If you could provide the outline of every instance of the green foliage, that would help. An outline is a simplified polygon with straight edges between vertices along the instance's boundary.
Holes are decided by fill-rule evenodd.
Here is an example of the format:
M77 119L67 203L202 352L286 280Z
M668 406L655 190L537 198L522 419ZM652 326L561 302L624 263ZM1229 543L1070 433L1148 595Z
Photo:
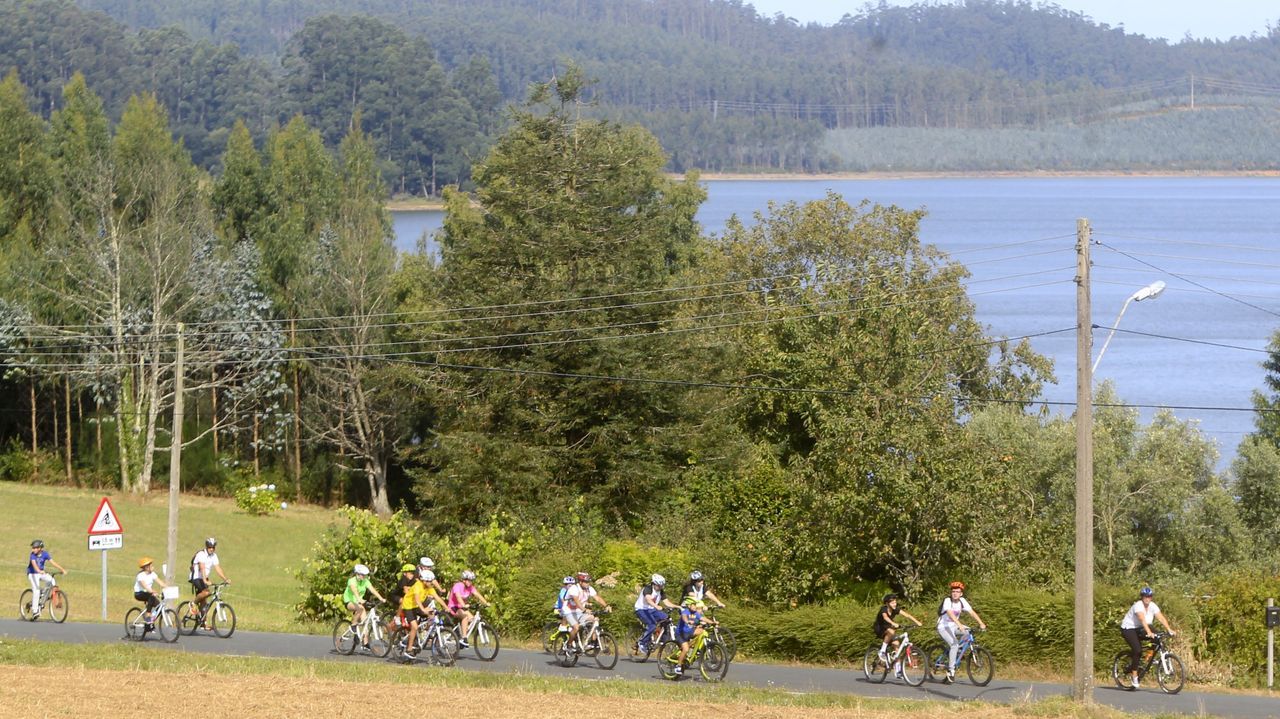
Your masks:
M1239 500L1239 515L1253 537L1253 541L1259 546L1272 548L1272 554L1280 544L1280 451L1271 440L1257 436L1246 437L1239 447L1238 456L1231 466L1235 481L1233 489Z
M1255 391L1252 396L1253 406L1259 411L1255 414L1256 436L1268 442L1280 451L1280 329L1271 336L1267 349L1268 354L1262 365L1265 371L1264 380L1264 391Z
M234 497L237 507L243 511L256 516L266 516L282 508L276 490L276 484L262 484L260 485L251 485L235 490Z
M1264 611L1267 598L1280 600L1280 574L1258 568L1243 568L1215 575L1200 587L1200 596L1194 601L1201 618L1204 645L1198 653L1217 663L1228 666L1239 679L1252 676L1253 682L1243 681L1256 685L1266 666L1266 630L1264 622Z

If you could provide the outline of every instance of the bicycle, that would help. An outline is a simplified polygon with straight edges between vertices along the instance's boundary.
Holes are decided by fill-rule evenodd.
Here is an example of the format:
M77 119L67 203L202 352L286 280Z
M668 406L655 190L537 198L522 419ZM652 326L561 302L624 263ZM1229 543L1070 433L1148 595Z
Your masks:
M891 655L881 654L880 643L873 643L866 651L863 658L863 671L867 680L874 683L884 683L890 667L894 668L895 678L900 676L909 686L921 686L929 674L929 662L924 650L911 642L908 631L904 630L896 638L898 645Z
M174 609L168 606L168 600L177 598L179 594L178 587L165 587L162 591L161 599L154 609L146 611L141 607L132 607L126 613L124 621L125 639L142 642L149 631L156 631L163 642L172 643L177 641L179 633L179 623Z
M474 650L478 658L483 661L494 661L499 650L499 632L481 618L480 608L473 610L473 618L468 629L467 635L463 637L460 632L460 625L456 625L451 628L451 632L458 647L461 648L461 643L465 639Z
M32 589L28 588L21 593L19 601L19 615L22 620L35 622L44 614L56 623L64 623L67 617L69 609L68 599L62 588L55 585L42 583L39 605L40 609L33 613L31 609L31 601L34 594ZM48 611L46 615L46 607Z
M715 640L710 630L705 630L691 640L689 650L682 664L679 660L681 649L680 642L675 639L664 641L658 652L658 667L661 678L672 680L678 680L683 676L683 672L677 672L677 667L686 668L696 665L704 681L711 682L720 682L726 677L730 662L726 649Z
M987 686L994 677L995 663L991 652L977 643L975 636L979 629L971 628L958 639L960 650L957 656L956 669L963 663L970 681L977 686ZM940 681L946 681L949 647L939 640L927 647L928 667L928 676L932 679L940 674L945 678Z
M212 592L201 609L193 616L192 611L192 601L183 601L177 608L180 632L189 636L194 635L199 628L210 629L218 638L228 638L234 633L236 626L236 614L231 605L222 600L221 593L230 582L221 582L210 586Z
M628 632L625 642L631 661L638 663L645 663L651 655L665 640L675 640L673 612L678 610L669 610L665 618L658 623L658 639L652 639L652 633L641 623L634 624Z
M711 632L715 641L723 647L726 651L728 660L731 662L736 658L737 646L736 636L730 629L723 627L718 620L712 625ZM707 613L709 617L712 614L713 610L708 608Z
M1179 657L1165 647L1164 640L1169 637L1168 633L1161 632L1146 641L1138 673L1139 682L1155 665L1157 682L1165 693L1176 694L1182 689L1185 681L1185 673L1183 664ZM1128 668L1130 657L1130 651L1126 649L1116 653L1112 663L1112 677L1118 687L1131 691L1137 690L1131 683Z
M413 656L408 653L408 625L398 613L393 622L390 637L390 654L397 660L409 663L426 650L433 662L441 666L452 666L456 660L459 649L455 635L445 625L439 611L433 617L420 619L415 643L417 651Z
M557 634L559 633L562 625L562 620L559 612L553 611L554 618L547 621L543 625L541 634L543 651L548 654L554 654L558 640Z
M381 606L382 602L364 602L364 616L358 624L347 619L339 619L333 629L334 648L337 653L348 655L353 654L358 647L363 646L374 656L382 658L387 656L391 649L390 628L379 616L377 608Z
M571 667L577 664L580 655L591 656L601 669L613 669L618 662L617 643L610 631L601 628L599 619L588 612L588 619L582 623L576 636L571 639L567 632L560 636L557 642L556 655L558 663L564 667Z

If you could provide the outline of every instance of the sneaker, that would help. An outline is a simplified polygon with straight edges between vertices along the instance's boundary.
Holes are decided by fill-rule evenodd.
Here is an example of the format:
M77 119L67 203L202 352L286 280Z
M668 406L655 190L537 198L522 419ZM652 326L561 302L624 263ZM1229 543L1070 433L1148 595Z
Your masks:
M673 673L678 676L682 675L683 673L683 666L677 665L674 669Z
M955 682L955 674L954 670L948 670L946 674L945 681L946 683L951 684Z
M470 646L468 640L462 639L458 641L459 647L464 649Z
M1135 690L1140 688L1140 684L1138 678L1135 676L1131 678L1131 688Z

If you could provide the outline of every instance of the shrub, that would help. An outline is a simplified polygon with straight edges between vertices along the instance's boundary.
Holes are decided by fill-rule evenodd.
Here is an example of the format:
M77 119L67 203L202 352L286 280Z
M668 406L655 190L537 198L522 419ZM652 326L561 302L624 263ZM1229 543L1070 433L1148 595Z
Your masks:
M1280 577L1257 569L1242 569L1216 576L1201 587L1203 594L1194 601L1199 611L1205 645L1197 655L1225 667L1231 676L1252 674L1256 678L1261 678L1266 666L1266 630L1263 619L1267 598L1280 598Z
M258 516L266 516L281 508L275 485L271 484L243 486L236 491L234 496L237 507L243 511Z

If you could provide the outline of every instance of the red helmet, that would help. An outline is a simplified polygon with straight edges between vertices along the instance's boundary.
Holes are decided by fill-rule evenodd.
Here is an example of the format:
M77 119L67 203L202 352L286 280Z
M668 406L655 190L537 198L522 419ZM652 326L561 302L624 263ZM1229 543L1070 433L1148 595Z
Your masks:
M593 580L590 574L586 572L580 572L576 574L576 579L581 582L587 582L589 583Z
M963 591L965 588L965 583L958 581L954 581L949 584L949 589L954 590L958 589Z

